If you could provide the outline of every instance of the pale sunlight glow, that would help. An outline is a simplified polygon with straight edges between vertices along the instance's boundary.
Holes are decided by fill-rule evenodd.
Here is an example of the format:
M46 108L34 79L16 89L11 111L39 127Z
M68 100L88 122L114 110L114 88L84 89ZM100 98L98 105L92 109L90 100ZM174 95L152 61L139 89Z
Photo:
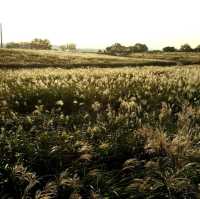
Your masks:
M70 42L76 43L79 48L103 48L116 42L126 45L131 45L137 42L144 43L153 49L159 49L167 45L172 45L178 48L181 44L188 43L195 48L200 42L200 11L199 13L200 4L200 0L0 0L0 20L3 24L4 42L17 41L28 41L34 38L47 38L54 44L60 45Z

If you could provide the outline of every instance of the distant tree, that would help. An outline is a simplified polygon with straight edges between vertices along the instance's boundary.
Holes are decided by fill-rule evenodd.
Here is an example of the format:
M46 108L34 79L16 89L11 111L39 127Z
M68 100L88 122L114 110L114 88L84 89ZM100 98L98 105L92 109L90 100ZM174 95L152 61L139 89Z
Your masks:
M31 43L29 42L20 42L19 44L20 48L25 49L30 49L31 47Z
M140 52L147 52L148 50L148 48L145 44L137 43L133 46L128 47L130 48L131 52L135 53Z
M108 47L107 47L105 52L107 53L105 54L116 55L126 55L130 53L130 49L128 47L122 46L120 43L116 43L112 45Z
M67 49L68 50L72 51L76 50L76 44L72 43L69 43L66 45Z
M195 51L196 52L200 52L200 45L199 45L194 49Z
M45 39L39 39L35 38L37 39L32 40L30 44L31 45L31 49L36 49L47 50L52 48L52 47L49 40Z
M14 42L10 42L6 44L6 48L19 48L20 47L19 43Z
M67 45L62 45L58 47L63 51L66 51L67 49Z
M114 55L116 55L121 52L122 48L122 45L120 43L116 43L106 48L106 52L109 54Z
M193 50L189 44L185 44L181 46L180 49L181 52L192 52Z
M176 48L174 47L168 46L163 48L163 52L176 52Z
M30 43L28 42L21 42L17 43L15 42L11 42L6 44L6 48L17 48L26 49L30 49Z
M39 39L35 39L30 42L18 42L20 43L13 42L7 43L6 46L8 48L13 48L28 49L51 49L51 45L49 41L50 40L44 39L45 40Z
M103 51L102 50L98 50L97 53L99 54L103 54Z

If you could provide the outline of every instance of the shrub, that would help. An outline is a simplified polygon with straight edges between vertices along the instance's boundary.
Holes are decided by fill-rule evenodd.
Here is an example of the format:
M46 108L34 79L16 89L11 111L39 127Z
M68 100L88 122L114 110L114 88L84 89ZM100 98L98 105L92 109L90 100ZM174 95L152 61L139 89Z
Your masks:
M196 52L200 52L200 45L199 45L193 50Z
M15 42L11 42L6 44L6 48L20 48L20 44Z
M32 40L30 44L31 49L35 49L46 50L53 48L52 47L49 40L45 39L39 39L35 38L37 39Z
M148 51L148 47L144 44L137 43L133 46L128 47L130 48L131 52L136 53L143 52L147 52Z
M35 39L30 42L21 42L17 43L15 42L11 42L6 44L6 48L13 48L28 49L35 49L46 50L51 49L52 46L51 45L49 40L45 39L44 40L40 39Z
M66 46L67 50L72 51L76 50L76 44L72 43L68 43Z
M120 43L116 43L111 46L106 48L106 53L112 55L126 55L130 53L130 49L124 46L123 47Z
M192 52L193 50L189 44L185 44L181 46L180 49L181 52Z
M168 46L163 48L163 52L176 52L176 48L174 47Z

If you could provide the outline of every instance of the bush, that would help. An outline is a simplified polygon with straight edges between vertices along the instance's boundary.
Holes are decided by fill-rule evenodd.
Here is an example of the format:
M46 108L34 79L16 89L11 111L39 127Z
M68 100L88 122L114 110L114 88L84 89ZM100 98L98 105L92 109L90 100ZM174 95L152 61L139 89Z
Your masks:
M20 43L15 42L11 42L6 44L6 48L13 48L28 49L39 49L43 50L41 49L46 50L51 49L52 46L51 45L49 40L45 39L44 40L40 39L35 39L30 42L18 42Z
M66 45L62 45L58 47L61 49L59 50L66 51L67 50L67 46Z
M67 50L73 51L76 50L76 44L72 43L68 43L66 46Z
M189 44L185 44L181 46L180 49L181 52L192 52L193 50Z
M148 51L148 47L144 44L137 43L133 46L128 47L130 48L131 52L135 53L140 52L147 52Z
M30 44L31 49L36 49L47 50L52 48L52 47L49 40L45 39L39 39L35 38L37 39L32 40Z
M200 45L199 45L194 49L195 51L196 52L200 52Z
M176 48L174 47L168 46L163 48L163 52L176 52Z
M130 53L130 52L129 48L126 47L121 45L120 43L116 43L111 46L106 48L106 53L112 55L120 55L118 56L122 55L126 55Z
M15 42L10 42L6 44L6 48L19 48L20 46L20 44Z
M146 52L148 51L148 47L144 44L137 43L133 46L128 46L130 47L123 46L119 43L115 43L115 44L109 47L107 47L105 52L108 54L113 55L117 55L121 56L130 54L131 53L142 52Z

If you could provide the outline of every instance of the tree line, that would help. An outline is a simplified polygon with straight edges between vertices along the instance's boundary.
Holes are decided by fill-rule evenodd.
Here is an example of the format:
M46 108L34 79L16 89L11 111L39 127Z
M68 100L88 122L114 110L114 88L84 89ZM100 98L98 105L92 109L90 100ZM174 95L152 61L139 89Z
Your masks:
M116 43L106 48L104 52L100 51L100 52L111 55L127 55L133 53L141 53L148 52L149 50L146 44L136 43L135 45L126 47L127 46L124 46L119 43ZM196 48L192 48L189 44L184 44L178 49L172 46L167 46L162 49L163 52L200 52L200 46L199 44ZM162 51L156 50L150 51L152 52L160 52Z
M6 48L10 48L27 49L44 50L50 50L54 47L52 45L48 39L40 39L36 38L29 42L10 42L5 45ZM73 43L67 43L69 44L59 46L58 48L61 50L65 51L66 50L76 50L76 45Z
M196 48L192 48L189 44L185 44L181 46L180 49L176 49L175 47L169 46L163 48L163 51L166 52L179 52L177 51L184 52L200 52L200 46L199 44Z
M184 44L178 49L172 46L168 46L164 47L161 51L159 50L149 50L149 49L146 44L138 43L134 44L136 45L128 46L129 47L119 44L121 43L116 43L110 46L109 46L103 51L100 50L99 53L104 53L104 54L124 56L128 55L132 53L144 53L149 51L150 52L162 52L160 51L167 52L200 52L200 46L199 44L196 48L192 48L189 44ZM5 47L8 48L13 48L28 49L49 50L53 48L52 45L48 39L40 39L36 38L29 42L11 42L6 44ZM67 43L69 44L61 45L56 49L59 49L63 51L69 50L71 51L75 51L76 49L76 44L72 43Z
M53 47L52 46L49 40L45 39L36 39L38 38L35 39L30 42L11 42L6 44L6 48L13 48L28 49L36 49L49 50Z

